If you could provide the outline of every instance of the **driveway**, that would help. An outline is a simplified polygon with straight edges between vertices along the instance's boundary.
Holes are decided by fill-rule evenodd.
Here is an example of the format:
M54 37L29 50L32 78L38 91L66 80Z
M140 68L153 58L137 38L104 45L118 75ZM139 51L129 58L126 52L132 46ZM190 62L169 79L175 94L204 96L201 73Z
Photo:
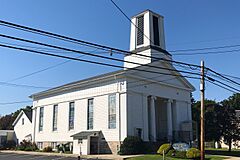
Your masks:
M53 155L37 155L25 154L9 153L4 153L0 152L0 160L77 160L77 158L75 157L57 156ZM80 159L83 160L87 160L85 159Z

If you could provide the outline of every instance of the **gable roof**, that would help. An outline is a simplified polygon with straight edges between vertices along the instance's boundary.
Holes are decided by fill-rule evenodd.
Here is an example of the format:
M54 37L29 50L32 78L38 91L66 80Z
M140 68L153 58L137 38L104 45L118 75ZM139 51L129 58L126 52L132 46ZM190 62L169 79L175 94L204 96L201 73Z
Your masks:
M22 116L24 113L32 124L32 109L31 111L27 111L21 110L21 111L18 115L16 119L14 121L12 125L15 126L16 124Z
M131 69L124 70L124 69L99 75L85 79L73 82L60 86L37 93L33 94L30 96L29 97L33 99L40 97L48 96L52 94L58 94L64 92L69 91L73 89L79 88L84 86L85 87L88 85L95 84L101 80L105 80L109 81L110 79L110 77L116 78L116 76L120 76L125 77L133 75L133 72L136 72L140 70L153 70L148 66L149 64L143 65L145 64L142 65L134 68L136 68L135 70L130 68ZM193 91L196 89L195 88L187 79L182 76L182 74L177 71L176 68L168 63L163 62L160 60L159 60L151 63L151 65L156 63L156 65L158 65L157 63L164 63L167 69L168 68L172 70L170 71L172 75L177 77L184 85L189 91Z
M49 89L48 90L33 94L30 96L29 97L33 99L36 97L44 96L47 95L56 93L65 91L70 90L76 87L85 86L83 85L88 85L93 82L94 83L96 83L96 80L100 80L106 78L118 75L125 73L125 70L119 70L115 71L104 74L99 75L85 79L73 82L66 84L64 84L64 85Z

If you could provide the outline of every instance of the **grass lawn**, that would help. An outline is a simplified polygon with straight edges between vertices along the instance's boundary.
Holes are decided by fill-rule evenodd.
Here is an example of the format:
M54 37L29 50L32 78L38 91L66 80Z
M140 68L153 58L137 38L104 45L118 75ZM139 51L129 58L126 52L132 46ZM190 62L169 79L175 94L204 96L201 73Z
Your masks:
M218 149L210 148L206 148L205 152L207 153L205 154L214 155L218 155L229 156L233 156L240 157L240 150L238 149L232 149L231 153L230 151L229 153L228 149Z
M141 156L133 158L129 158L128 160L161 160L163 159L162 156L158 155L143 155L145 156ZM207 155L205 159L208 160L222 160L226 158L218 156L211 155ZM185 159L175 158L169 157L165 157L165 160L187 160Z

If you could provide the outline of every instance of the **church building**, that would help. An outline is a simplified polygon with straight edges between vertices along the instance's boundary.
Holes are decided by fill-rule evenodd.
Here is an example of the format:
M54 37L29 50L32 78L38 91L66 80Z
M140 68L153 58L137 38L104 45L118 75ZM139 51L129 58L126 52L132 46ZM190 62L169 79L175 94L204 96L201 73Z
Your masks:
M124 69L59 86L30 96L33 100L32 123L32 141L36 143L40 149L50 145L54 148L60 144L69 144L72 149L74 154L86 154L109 153L116 154L119 150L121 144L127 136L140 136L144 142L190 142L192 137L191 93L195 89L174 67L171 62L172 58L171 54L166 51L164 32L164 17L149 10L147 10L132 17L130 41L130 53L124 57Z

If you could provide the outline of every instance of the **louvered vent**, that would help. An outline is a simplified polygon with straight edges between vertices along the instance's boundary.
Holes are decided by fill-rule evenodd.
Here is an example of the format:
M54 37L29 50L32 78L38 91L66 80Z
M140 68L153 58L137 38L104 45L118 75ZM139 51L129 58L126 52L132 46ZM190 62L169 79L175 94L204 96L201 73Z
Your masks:
M142 45L144 40L144 17L143 16L139 16L137 19L137 45Z
M158 18L155 16L153 16L153 26L154 40L154 45L158 45L159 46L160 45L159 38L159 29Z

